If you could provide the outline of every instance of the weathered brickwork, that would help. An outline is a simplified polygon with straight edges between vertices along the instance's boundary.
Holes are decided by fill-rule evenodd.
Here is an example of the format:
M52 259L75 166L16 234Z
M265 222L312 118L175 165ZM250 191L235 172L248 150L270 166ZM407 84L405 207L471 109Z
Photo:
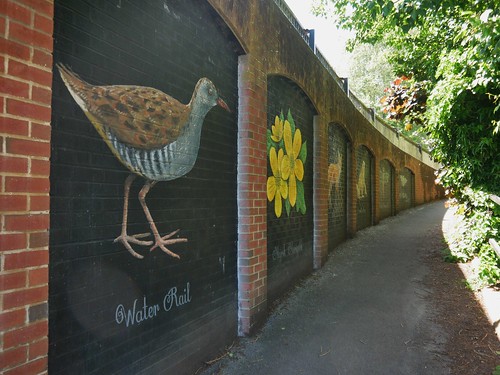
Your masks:
M242 335L247 334L255 328L264 319L267 312L267 253L266 180L267 168L266 135L267 112L266 113L267 99L266 90L267 80L260 61L254 59L253 55L240 56L239 67L239 99L238 140L238 259L238 332Z
M442 190L434 185L434 166L425 152L359 111L334 75L327 71L273 0L144 1L139 6L136 1L2 0L0 10L0 374L71 373L120 371L147 374L166 372L191 374L238 336L253 334L265 320L270 303L301 277L322 266L335 246L361 229L405 209L442 197ZM112 240L118 235L122 218L123 182L128 172L112 154L68 92L53 65L62 62L93 84L133 84L156 87L187 103L198 77L206 76L213 80L233 112L212 111L207 117L196 167L185 177L155 186L147 199L161 229L180 229L190 242L173 245L183 258L178 261L156 250L140 262ZM269 201L267 180L272 174L267 133L280 109L286 118L289 106L307 144L303 192L306 209L276 217L274 200ZM133 302L152 306L176 292L176 314L164 306L161 315L127 328L120 322L120 305L130 309ZM134 234L149 230L137 198L139 182L132 187L129 223Z
M385 159L380 161L379 168L379 208L379 212L380 220L390 216L394 214L395 210L395 177L394 168L388 160Z
M6 0L0 2L0 224L0 370L2 374L26 374L43 373L47 370L48 324L47 304L48 288L48 261L49 199L50 115L52 72L52 51L53 5L51 1L16 1Z
M328 152L329 156L328 165L328 185L329 189L328 196L328 242L330 251L337 245L343 241L348 237L348 192L350 191L348 167L351 157L350 142L345 131L340 125L333 124L328 127L329 135L329 141Z

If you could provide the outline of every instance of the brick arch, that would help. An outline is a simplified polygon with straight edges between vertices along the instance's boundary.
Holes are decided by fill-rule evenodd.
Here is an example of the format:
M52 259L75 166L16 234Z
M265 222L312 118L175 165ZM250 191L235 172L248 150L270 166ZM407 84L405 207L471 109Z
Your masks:
M347 238L349 231L349 212L351 196L349 193L352 188L351 181L352 140L345 126L337 123L331 123L328 127L328 170L327 174L328 192L328 247L329 251Z
M286 181L288 188L289 196L282 200L282 208L278 215L276 207L276 196L267 202L267 258L268 280L268 300L272 301L288 289L291 284L312 270L313 262L313 240L314 228L313 215L314 207L313 203L314 151L314 119L316 111L310 99L296 82L283 75L269 75L267 79L267 132L268 156L272 152L281 152L286 155L288 151L285 147L284 140L276 141L271 137L276 117L290 120L291 127L295 127L295 136L300 129L301 137L301 151L306 151L305 163L303 163L304 173L301 181L293 176L296 192L292 203L291 177ZM265 161L268 167L267 178L272 178L273 173L269 156ZM302 194L304 202L299 202Z
M399 211L407 209L413 207L415 204L415 184L416 180L415 178L415 174L409 167L404 167L399 171L397 181L399 194L398 199L398 209Z
M396 169L393 163L388 159L382 159L378 164L379 173L378 184L378 219L381 220L395 214L396 206L396 192L395 188L396 180Z
M316 105L311 97L307 94L307 88L303 85L302 85L300 81L295 80L293 76L286 73L287 72L275 73L277 72L272 72L267 74L268 87L269 89L269 82L275 80L281 80L287 83L293 92L294 91L296 96L307 102L313 111L316 116L318 112Z
M237 214L238 235L227 255L221 255L212 235L217 232L217 239L232 231L231 225L199 226L210 241L192 253L197 256L208 250L211 254L203 266L216 267L219 275L232 281L228 288L225 279L205 295L192 294L198 310L219 317L222 310L224 330L220 330L220 319L210 321L203 329L185 330L191 323L174 316L177 349L159 360L173 363L188 361L190 366L208 359L222 346L214 343L224 334L235 335L225 324L238 320L240 334L251 334L264 321L267 313L267 247L266 146L267 80L270 73L284 76L297 84L311 100L315 109L314 163L315 265L321 267L327 256L327 207L320 205L328 200L327 183L328 152L327 125L333 118L346 127L354 146L364 142L374 145L376 160L392 156L397 169L407 164L415 174L416 205L440 195L433 186L435 165L427 153L418 151L417 146L397 136L359 111L343 90L339 79L324 62L320 61L296 32L288 16L284 16L274 1L190 1L170 2L150 17L158 19L169 13L182 24L172 33L157 33L154 38L144 37L144 44L157 37L174 45L185 43L183 51L163 55L166 64L155 70L148 85L165 84L164 90L183 100L188 100L193 88L185 84L200 67L206 72L217 66L216 85L222 82L224 97L232 107L233 123L204 149L210 151L213 145L224 146L222 139L232 139L228 147L217 147L216 154L232 154L223 165L237 171L237 188L223 196L223 204L230 203ZM65 189L63 183L49 187L50 161L60 159L60 150L51 149L51 125L57 139L62 122L68 125L77 112L74 107L64 107L64 121L51 115L51 106L61 105L51 100L51 88L54 80L54 95L61 95L60 76L52 77L52 48L57 47L56 62L61 62L59 53L63 43L73 50L65 56L74 59L82 52L81 46L66 39L52 44L54 6L79 4L70 32L77 39L87 40L93 28L82 28L82 17L96 2L39 0L35 2L16 1L1 9L2 18L9 27L5 36L8 48L3 54L6 78L11 83L1 95L5 125L0 131L5 147L0 164L0 175L4 180L1 219L4 224L0 237L4 260L0 277L8 276L1 292L4 301L0 311L8 320L2 331L6 371L43 373L47 366L47 321L59 321L48 301L48 267L58 267L49 263L49 229L52 236L56 236L62 220L49 220L53 210L61 212L61 207L50 207L49 190L55 196ZM200 43L209 32L198 32L196 41L189 40L190 30L182 32L185 25L195 28L210 18L227 37L233 33L244 48L237 52L238 72L216 64L219 57L203 53L202 59L198 54L214 42ZM100 53L90 72L81 72L82 63L63 60L91 82L114 83L144 83L143 59L160 51L150 48L131 63L133 72L123 74L128 64L125 53L110 72L103 68L106 56ZM158 1L145 2L137 12L128 12L126 7L134 1L106 3L107 10L126 13L131 22L126 23L130 46L148 31L147 25L137 33L137 20ZM150 272L156 266L178 278L188 275L181 259L178 270L159 256L143 267ZM100 354L106 356L112 351L117 358L128 359L141 351L144 355L134 366L148 362L150 353L138 347L123 354L106 344ZM110 50L123 41L122 34L113 31L101 34ZM213 166L202 163L196 172L201 180L207 182L213 175ZM97 221L116 214L117 210L107 210L101 215L91 215L87 227L94 232ZM94 129L72 126L65 131L86 132L89 147L95 145ZM69 310L61 312L60 329L78 330L78 324L66 324ZM207 135L212 135L226 125L216 114ZM84 187L82 169L70 169L76 186ZM117 161L104 148L101 166L107 168ZM68 202L68 211L94 210L95 207ZM169 58L182 60L182 74L168 67ZM208 5L213 8L193 21L189 15ZM103 250L110 259L114 252L96 239L96 250ZM356 224L354 195L351 195L351 231ZM225 78L237 75L236 96ZM156 185L157 203L169 192ZM224 56L229 41L225 38L217 53ZM178 17L177 5L188 11L188 17ZM56 273L50 278L51 288L58 282L61 275ZM68 15L68 8L56 11L56 18ZM116 198L122 195L122 181L116 184ZM65 163L85 159L81 154L73 159L63 158ZM202 345L213 348L211 354L198 348ZM119 20L111 16L109 26L113 28ZM206 304L199 296L217 298ZM208 194L213 203L221 198L216 194ZM350 167L354 187L355 162ZM97 183L103 174L97 173L91 177ZM184 346L192 343L197 346L195 352ZM116 177L116 171L111 168L105 172ZM28 358L21 358L16 354L29 352ZM212 157L209 151L204 157L204 163ZM101 268L89 265L89 269L98 272ZM71 256L67 249L59 248L63 254ZM204 210L209 218L216 211ZM69 356L72 366L79 360ZM74 196L78 199L82 190L77 189ZM198 203L207 198L206 190L203 194ZM81 147L83 141L69 146ZM234 295L238 284L238 302ZM170 371L160 363L161 371ZM226 291L227 299L218 297ZM155 346L163 345L163 341L157 340ZM56 24L55 34L62 32ZM175 34L174 42L166 40ZM95 13L96 20L104 14ZM234 310L227 311L228 302ZM78 126L88 121L84 117ZM51 255L51 263L58 261Z
M335 127L339 129L345 133L345 135L350 143L352 144L350 145L354 144L354 139L352 134L351 127L348 126L342 122L334 121L333 121L328 124L328 127Z
M368 142L366 141L362 141L364 142L355 142L353 146L353 149L357 149L361 147L365 148L375 160L375 158L379 159L380 157L379 153L377 152L377 148L372 145Z
M356 230L360 230L373 224L374 220L374 202L375 186L374 182L375 170L375 157L372 151L365 145L362 144L357 146L354 152L356 162L353 168L356 172L354 177L355 183L353 194L355 196L356 216Z

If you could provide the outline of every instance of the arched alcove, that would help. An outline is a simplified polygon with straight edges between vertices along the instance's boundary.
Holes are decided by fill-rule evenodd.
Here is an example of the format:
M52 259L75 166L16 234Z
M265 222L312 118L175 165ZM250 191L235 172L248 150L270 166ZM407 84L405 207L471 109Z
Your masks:
M413 207L415 203L415 176L413 172L408 168L403 168L399 175L399 210L404 210Z
M380 220L388 217L394 215L395 211L395 169L389 160L385 159L380 161L379 168L379 204Z
M268 97L267 162L268 168L267 179L267 234L268 300L272 301L285 292L294 282L312 271L313 246L313 119L316 113L313 105L302 89L293 81L283 76L271 75L268 79Z
M373 224L373 178L374 158L372 154L366 146L361 145L356 150L356 224L357 230L360 230Z
M335 124L331 124L328 129L328 242L330 251L337 245L346 239L348 234L349 194L350 187L349 178L349 164L351 157L351 142L345 130L341 125Z

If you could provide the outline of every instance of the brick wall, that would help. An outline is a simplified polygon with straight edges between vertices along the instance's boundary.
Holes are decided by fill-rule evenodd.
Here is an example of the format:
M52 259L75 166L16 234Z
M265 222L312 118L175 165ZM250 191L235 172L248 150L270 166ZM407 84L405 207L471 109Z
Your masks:
M410 143L373 119L367 118L345 94L342 85L321 64L315 57L314 53L273 1L266 2L237 0L208 0L226 21L248 54L240 59L240 100L247 112L240 112L240 145L251 142L258 148L259 158L253 153L242 154L240 146L239 168L240 220L244 220L246 230L251 228L245 223L253 224L258 212L257 208L271 210L274 206L265 200L265 176L260 180L259 193L251 195L250 200L242 200L241 197L250 197L246 189L250 188L249 166L241 164L249 162L253 165L252 171L262 173L264 139L261 132L258 139L247 140L243 138L247 132L248 121L262 128L269 125L256 117L255 113L263 110L265 91L263 81L277 75L285 77L299 86L311 101L317 113L314 119L314 174L313 217L314 223L313 236L313 268L320 268L324 263L331 245L328 241L328 175L328 124L337 124L346 130L349 139L348 184L351 188L347 193L347 236L354 234L358 228L357 217L357 163L356 150L361 146L366 146L373 155L373 169L370 183L373 188L369 224L376 224L381 220L380 205L380 180L379 161L386 159L394 166L395 184L393 191L394 201L393 213L399 212L399 185L396 178L406 167L415 174L415 204L421 204L442 196L442 191L433 185L433 167L428 165L428 157L419 151L417 146ZM247 231L239 234L239 255L254 257L250 267L246 259L240 263L239 271L240 291L240 334L250 334L263 318L262 308L266 308L266 292L269 299L270 278L265 276L265 270L269 271L269 264L262 258L257 258L255 253L262 254L265 241L259 248L257 238L265 238L271 242L269 222L265 233ZM255 84L249 83L250 79L256 79ZM259 102L252 99L256 97L262 98ZM255 269L262 269L263 273L257 273ZM259 75L251 76L255 71ZM252 137L256 130L252 128ZM254 175L252 179L260 178Z
M167 361L180 368L194 367L213 353L203 349L213 344L210 338L217 338L218 349L223 347L236 333L221 332L220 327L226 325L233 329L237 321L239 335L252 334L266 318L269 300L268 249L268 211L271 207L266 196L267 165L266 132L268 125L268 78L274 75L283 76L298 86L311 102L316 114L313 119L314 135L310 142L314 193L309 208L313 219L311 269L322 267L332 246L328 239L328 172L329 154L328 127L335 123L345 129L349 142L347 209L348 220L346 235L354 234L357 227L357 148L365 144L373 155L373 222L377 223L383 216L380 211L380 161L386 159L395 167L394 212L401 211L399 175L407 169L414 173L414 204L421 204L442 196L442 191L433 185L433 169L415 147L402 139L381 136L379 129L359 112L336 81L315 57L313 52L272 1L224 0L207 0L220 17L216 22L232 45L240 44L245 51L234 64L238 70L216 69L218 79L225 81L228 73L237 80L237 92L231 92L235 85L226 86L232 107L236 108L231 147L222 150L208 132L208 143L201 150L201 167L194 175L201 184L188 192L198 194L200 203L210 188L213 205L205 207L202 215L210 215L215 207L223 209L228 200L217 196L217 190L207 184L212 172L212 150L229 153L234 157L218 164L226 167L237 158L237 172L232 171L236 181L230 183L235 204L228 209L237 212L237 238L232 225L223 225L216 231L207 227L196 243L209 245L199 248L212 255L176 268L160 259L140 271L145 278L151 277L151 268L163 269L171 280L183 280L195 267L202 273L204 258L213 261L211 281L199 285L205 294L191 314L173 322L169 344L185 350L164 353L139 349L131 354L137 358L134 370L157 374ZM1 0L0 5L0 164L0 362L4 374L33 374L46 372L47 362L49 236L51 131L53 2L41 0ZM139 60L124 66L120 66L124 51L111 50L117 43L129 48L128 39L142 48L146 43L143 30L136 30L136 17L143 14L141 9L128 15L130 21L122 32L105 34L108 57L99 54L93 57L89 51L62 37L58 50L63 60L80 52L83 58L64 60L78 70L92 62L96 65L84 72L90 79L122 84L149 81L150 86L163 80L173 82L178 94L188 99L190 92L184 79L201 65L210 72L214 59L191 59L191 51L200 51L195 42L188 42L175 57L185 56L184 75L172 69L159 68L161 77L150 77L141 70L152 71L141 60L151 58L151 49L145 49ZM103 159L96 163L108 171L93 178L121 179L126 174L95 133L83 116L68 133L74 130L83 131L88 146L102 150ZM114 256L115 251L99 245L101 240L110 241L109 235L96 229L95 224L111 217L115 218L114 226L119 227L120 212L103 210L101 214L82 217L100 237L77 249L83 257L90 255ZM77 41L88 41L89 29L82 28L82 15L89 10L88 2L68 1L78 8L73 16L61 8L59 19L72 19L80 26L64 28ZM62 239L70 239L75 233L80 236L82 232L58 232L70 216L63 216L65 204L78 206L81 202L69 197L53 210L60 222L52 223L51 230ZM67 310L55 308L52 321L55 329L74 329L85 322L85 315L67 325ZM50 258L55 271L51 286L62 285L70 279L73 268ZM177 34L171 33L154 34L164 44L186 42L185 33ZM57 112L59 116L72 118L81 114L76 106L62 105ZM82 147L82 141L57 133L56 138L65 147ZM94 263L90 261L84 274L98 277L106 262ZM187 216L182 220L197 230L204 225L203 217ZM167 200L156 197L163 223L169 224L168 208L162 207ZM218 254L220 233L229 233L225 252ZM126 12L125 1L100 3L110 11L115 6ZM180 12L168 6L153 14L158 18L164 12L175 18ZM53 184L55 198L68 193L64 184ZM119 58L119 72L102 68L115 58ZM111 199L120 207L121 183L114 184L110 193L116 192L120 197ZM70 255L66 247L53 245L61 259ZM175 2L187 14L191 14L189 2ZM211 298L223 303L224 309L211 308ZM231 274L229 282L219 275L220 267ZM105 19L105 27L116 27L116 18ZM96 12L91 18L95 21L107 16L105 12ZM60 83L55 96L69 95ZM167 65L174 58L168 53L161 57ZM158 186L157 193L163 196L171 192ZM57 161L74 154L51 155ZM124 345L120 354L124 358L130 353ZM64 171L56 162L52 167L59 172ZM221 124L221 117L214 116L212 122ZM221 52L225 45L210 45ZM89 46L93 48L101 42L95 39ZM72 355L70 349L66 359L71 365ZM59 266L69 277L60 277ZM204 313L207 322L195 318ZM238 306L234 304L236 282ZM186 191L181 182L176 191ZM76 197L82 191L74 184ZM94 355L109 355L96 349ZM87 289L97 288L98 284L88 284ZM147 332L158 332L152 324ZM162 282L158 279L154 287L161 288ZM122 80L127 77L135 77L133 82ZM68 298L63 292L57 298ZM193 26L201 23L191 20Z
M240 97L238 127L238 280L238 307L239 335L248 334L254 331L263 320L267 312L267 242L266 177L267 171L266 128L261 125L267 123L267 99L266 90L267 80L260 63L249 56L241 56L239 63L239 93Z
M53 5L51 1L5 0L0 2L0 238L0 360L3 374L35 374L45 372L47 367L48 327L47 303L48 293L48 260L49 198L50 114L52 74L52 27Z
M349 183L348 163L352 156L350 151L349 140L343 128L338 125L332 124L328 126L329 137L328 150L328 165L325 167L328 171L328 185L329 189L327 198L328 206L328 248L330 251L337 245L348 237L349 230L348 225L348 194L352 187Z

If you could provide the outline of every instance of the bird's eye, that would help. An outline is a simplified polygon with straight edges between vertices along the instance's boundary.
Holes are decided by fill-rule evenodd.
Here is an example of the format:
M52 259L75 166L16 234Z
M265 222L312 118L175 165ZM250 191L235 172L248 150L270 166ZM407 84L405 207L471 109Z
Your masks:
M209 91L209 95L214 95L214 90L211 88L209 88L208 93Z

